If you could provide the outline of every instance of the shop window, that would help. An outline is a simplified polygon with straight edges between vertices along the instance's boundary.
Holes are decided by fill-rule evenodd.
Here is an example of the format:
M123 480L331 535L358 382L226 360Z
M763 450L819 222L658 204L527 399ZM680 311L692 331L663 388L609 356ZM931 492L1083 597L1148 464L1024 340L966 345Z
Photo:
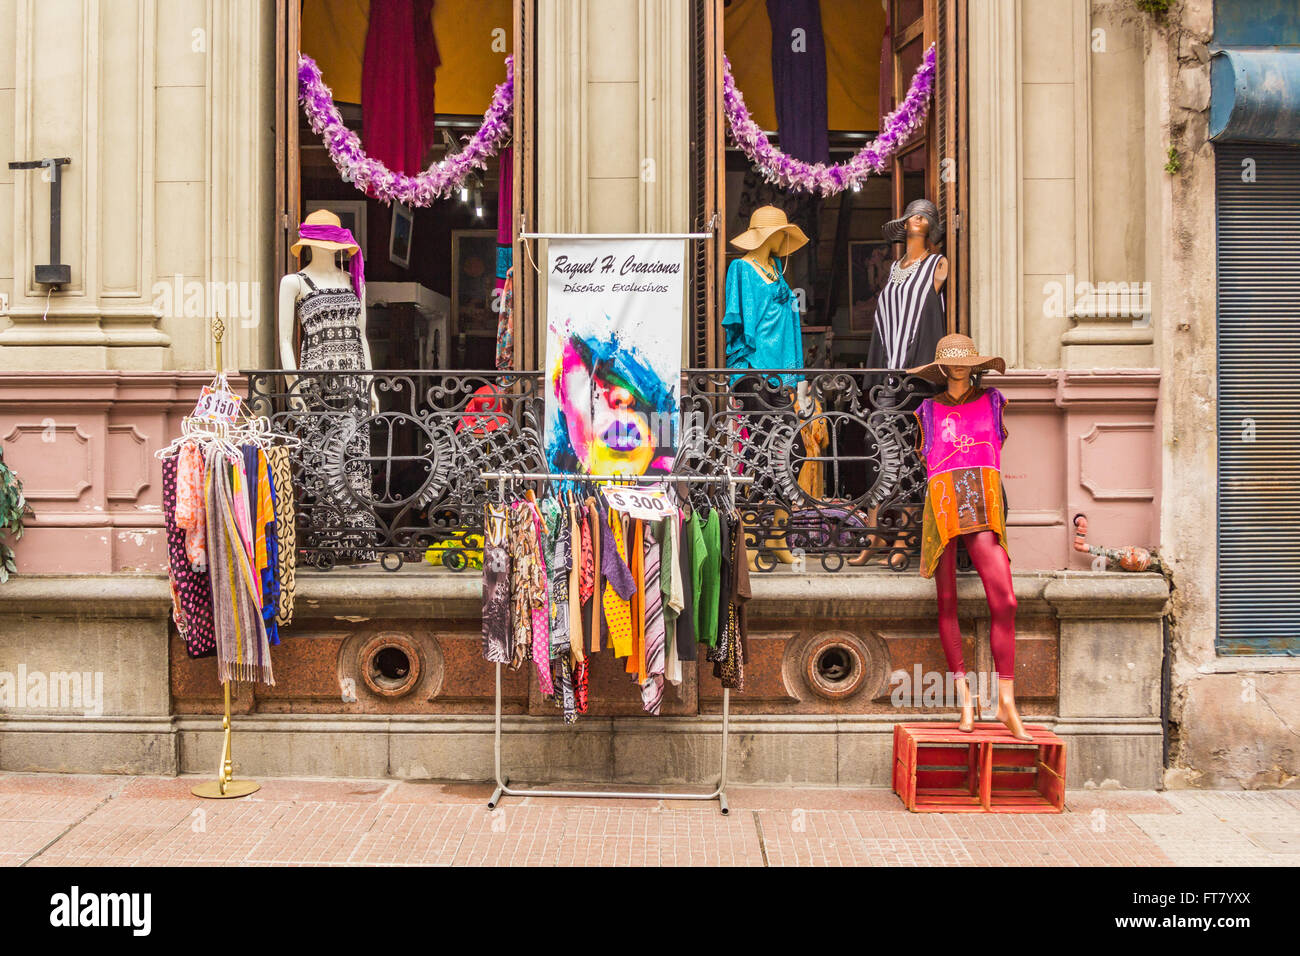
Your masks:
M300 222L315 210L330 210L352 231L364 254L367 291L367 336L373 369L482 370L497 367L497 323L501 300L498 265L513 261L519 199L532 193L524 179L532 157L520 133L526 129L519 94L531 90L527 56L521 56L521 31L531 19L532 0L413 0L411 10L432 10L428 23L419 22L413 45L394 24L375 19L368 0L277 0L279 24L277 199L281 226L275 255L278 276L304 265L290 250ZM368 154L379 137L389 144L381 158L393 169L400 155L404 172L415 174L458 150L463 139L479 129L496 87L506 79L505 56L515 56L515 134L504 149L449 197L415 208L373 200L342 178L320 137L312 131L297 102L297 62L299 51L315 59L346 125L359 134ZM385 66L402 57L413 57L418 90L407 89L406 101L363 108L363 76L383 77ZM532 342L518 342L513 367L530 367ZM516 288L514 300L521 304L528 299Z
M876 288L904 247L884 241L880 228L916 198L929 198L940 208L948 230L939 250L950 260L944 293L950 330L966 331L964 99L964 29L966 0L824 0L819 4L825 57L825 117L829 164L843 163L879 134L882 119L902 101L931 43L937 46L935 90L925 127L893 158L885 175L871 177L860 186L825 198L770 185L722 129L726 122L720 104L721 54L724 49L751 116L783 152L808 146L781 138L775 104L781 77L774 77L773 51L807 42L807 37L775 35L766 0L699 0L696 12L696 86L713 81L712 96L697 95L694 188L697 219L706 222L712 188L726 238L745 230L751 210L766 203L780 207L812 240L786 261L786 277L803 304L804 359L810 367L864 368L871 342ZM722 242L701 249L700 257L716 260L697 263L692 357L697 365L722 366L719 307L727 263L740 252ZM720 182L711 182L711 169L704 164L711 148L719 149ZM794 82L820 82L819 71L796 71Z

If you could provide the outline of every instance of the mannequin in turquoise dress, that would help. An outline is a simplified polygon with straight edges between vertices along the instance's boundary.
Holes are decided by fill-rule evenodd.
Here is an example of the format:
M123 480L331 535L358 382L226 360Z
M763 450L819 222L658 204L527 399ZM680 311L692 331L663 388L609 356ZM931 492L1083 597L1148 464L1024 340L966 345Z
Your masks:
M735 369L801 369L804 365L802 337L798 301L786 281L778 257L787 257L808 242L807 236L776 207L764 206L754 210L747 230L731 239L732 245L745 251L745 255L729 264L726 280L726 296L723 323L727 367ZM760 414L765 408L782 406L777 391L796 390L796 407L802 415L812 414L807 382L798 374L776 374L759 381L745 382L738 397L741 407L751 413L748 428L763 428ZM767 537L764 549L782 563L793 563L783 531ZM773 516L774 530L785 527L789 513L779 509ZM753 549L749 550L751 563L755 560ZM732 378L733 387L743 376Z
M766 206L754 210L747 230L733 238L730 243L746 253L743 257L732 261L727 270L725 311L723 321L727 367L745 369L798 369L804 366L801 326L797 299L787 283L776 257L787 257L808 242L807 236L776 207ZM773 387L777 380L785 387L799 387L801 398L807 385L799 375L787 374L773 377L769 382Z

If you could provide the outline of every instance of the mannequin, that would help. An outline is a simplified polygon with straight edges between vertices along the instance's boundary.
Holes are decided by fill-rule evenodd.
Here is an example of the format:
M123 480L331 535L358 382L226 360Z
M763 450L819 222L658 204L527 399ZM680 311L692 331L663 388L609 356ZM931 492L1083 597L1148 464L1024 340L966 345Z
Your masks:
M375 521L367 506L371 494L370 435L366 419L378 411L374 385L366 386L366 376L348 374L371 368L371 354L365 331L364 266L359 245L333 213L319 209L308 216L291 251L298 255L307 247L311 258L301 271L285 276L280 282L278 320L280 356L284 369L344 373L331 375L285 376L292 409L309 412L296 420L302 445L300 474L305 497L320 505L316 533L333 560L351 563L374 561ZM334 260L340 251L351 255L347 273ZM300 353L294 354L294 329L301 329Z
M732 239L731 244L746 254L730 263L727 272L724 322L727 367L741 369L798 369L804 366L802 334L797 300L787 283L778 257L787 257L809 242L807 236L776 207L763 205L752 212L748 229ZM742 408L760 413L768 404L760 395L771 392L775 381L783 389L794 389L795 410L810 409L808 382L799 375L764 376L761 381L745 383L755 394L738 396ZM765 540L765 549L784 564L795 562L781 532ZM781 509L773 514L775 528L788 524L788 513ZM752 567L757 558L754 550L748 554ZM757 416L750 427L760 424Z
M868 356L868 368L901 369L924 362L946 331L946 316L941 292L947 278L949 266L946 257L932 250L943 240L944 228L934 204L927 199L917 199L908 204L902 217L887 222L882 230L885 239L906 244L903 257L892 264L889 280L877 296L874 334Z
M298 254L304 245L310 249L306 265L297 272L286 274L279 283L277 321L280 368L287 370L298 370L299 358L294 341L298 321L297 310L299 301L311 291L307 278L320 290L351 288L351 276L338 265L336 252L349 250L343 243L302 239L291 248ZM358 322L363 368L370 369L373 365L367 334L367 314L364 298L358 296L359 312ZM308 216L303 225L320 223L337 226L340 221L331 212L317 211ZM372 386L370 398L371 413L378 411L377 397ZM292 392L298 376L286 375L286 389ZM292 399L296 408L302 409L302 399L295 394Z
M900 369L924 361L947 330L942 292L949 270L947 258L932 250L943 240L944 228L934 204L922 198L908 203L902 217L887 222L881 231L886 239L905 242L904 256L892 264L888 281L877 297L875 323L867 363L869 368ZM897 570L905 565L904 539L900 537L892 546L879 536L873 535L867 548L848 562L856 567L865 564L874 552L885 552L877 563ZM868 513L868 523L874 527L879 519L874 506Z
M1003 359L979 355L970 338L955 333L939 340L932 363L907 371L944 385L944 391L924 401L914 414L918 425L918 450L926 464L928 480L923 521L921 576L936 578L940 638L950 671L955 677L960 716L959 731L973 732L974 718L970 689L966 679L957 614L956 575L957 538L964 544L984 586L990 612L990 642L997 676L998 704L996 716L1016 740L1031 741L1019 717L1014 696L1015 599L1007 544L1005 502L1000 473L1001 451L1007 435L1003 422L1004 395L995 388L984 388L973 382L974 373L991 368L1006 371Z

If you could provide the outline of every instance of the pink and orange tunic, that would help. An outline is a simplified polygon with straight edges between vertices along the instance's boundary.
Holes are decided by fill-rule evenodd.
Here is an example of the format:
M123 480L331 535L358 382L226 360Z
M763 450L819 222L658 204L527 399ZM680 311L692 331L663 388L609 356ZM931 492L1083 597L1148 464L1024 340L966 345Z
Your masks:
M974 388L963 401L951 405L943 400L945 394L924 400L915 413L919 428L919 450L926 463L928 479L922 530L921 574L927 578L933 577L941 555L952 540L961 535L988 530L996 532L1003 547L1007 549L1005 500L1000 473L1001 450L1007 434L1002 422L1005 397L996 388Z

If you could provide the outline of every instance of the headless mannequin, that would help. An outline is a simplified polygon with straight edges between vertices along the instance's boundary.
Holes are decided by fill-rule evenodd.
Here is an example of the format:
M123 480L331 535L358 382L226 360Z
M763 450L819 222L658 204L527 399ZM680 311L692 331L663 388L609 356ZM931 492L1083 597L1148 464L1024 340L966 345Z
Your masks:
M1004 677L999 672L996 720L1002 722L1016 740L1031 741L1031 737L1025 730L1016 706L1013 679ZM971 371L969 367L939 366L947 378L946 393L955 402L960 402L972 388ZM974 728L973 704L969 686L965 679L955 681L960 714L959 731L972 732ZM969 541L970 538L996 538L995 532L983 531L968 536L968 551L976 547L985 548L987 540ZM999 573L1004 573L1007 580L995 582L999 589L1011 593L1009 562L999 566ZM949 552L940 559L955 561L956 540L948 544ZM992 547L1000 560L1005 559L1005 551L994 541ZM983 565L979 565L987 596L989 588ZM941 588L943 583L936 581ZM951 597L955 603L955 594Z
M743 258L756 268L763 279L769 282L777 281L778 269L773 259L775 252L785 241L785 232L777 231L772 234L757 248L746 253ZM798 413L806 419L812 414L813 405L807 380L799 380L796 385L795 407ZM780 563L794 564L794 557L787 547L783 534L766 540L765 547ZM788 513L783 509L774 513L774 523L779 526L788 522ZM748 557L750 569L756 569L756 553L751 550Z
M298 273L289 273L283 277L279 285L277 323L281 368L292 371L298 368L298 358L294 346L297 301L312 290ZM300 271L308 276L318 289L332 289L351 288L351 276L338 266L335 255L329 250L308 246L310 259ZM367 313L364 300L360 304L359 324L365 368L374 368L367 334ZM378 412L378 401L372 384L371 395L371 412ZM286 375L286 389L292 390L297 376ZM295 395L290 401L301 408L302 400Z

